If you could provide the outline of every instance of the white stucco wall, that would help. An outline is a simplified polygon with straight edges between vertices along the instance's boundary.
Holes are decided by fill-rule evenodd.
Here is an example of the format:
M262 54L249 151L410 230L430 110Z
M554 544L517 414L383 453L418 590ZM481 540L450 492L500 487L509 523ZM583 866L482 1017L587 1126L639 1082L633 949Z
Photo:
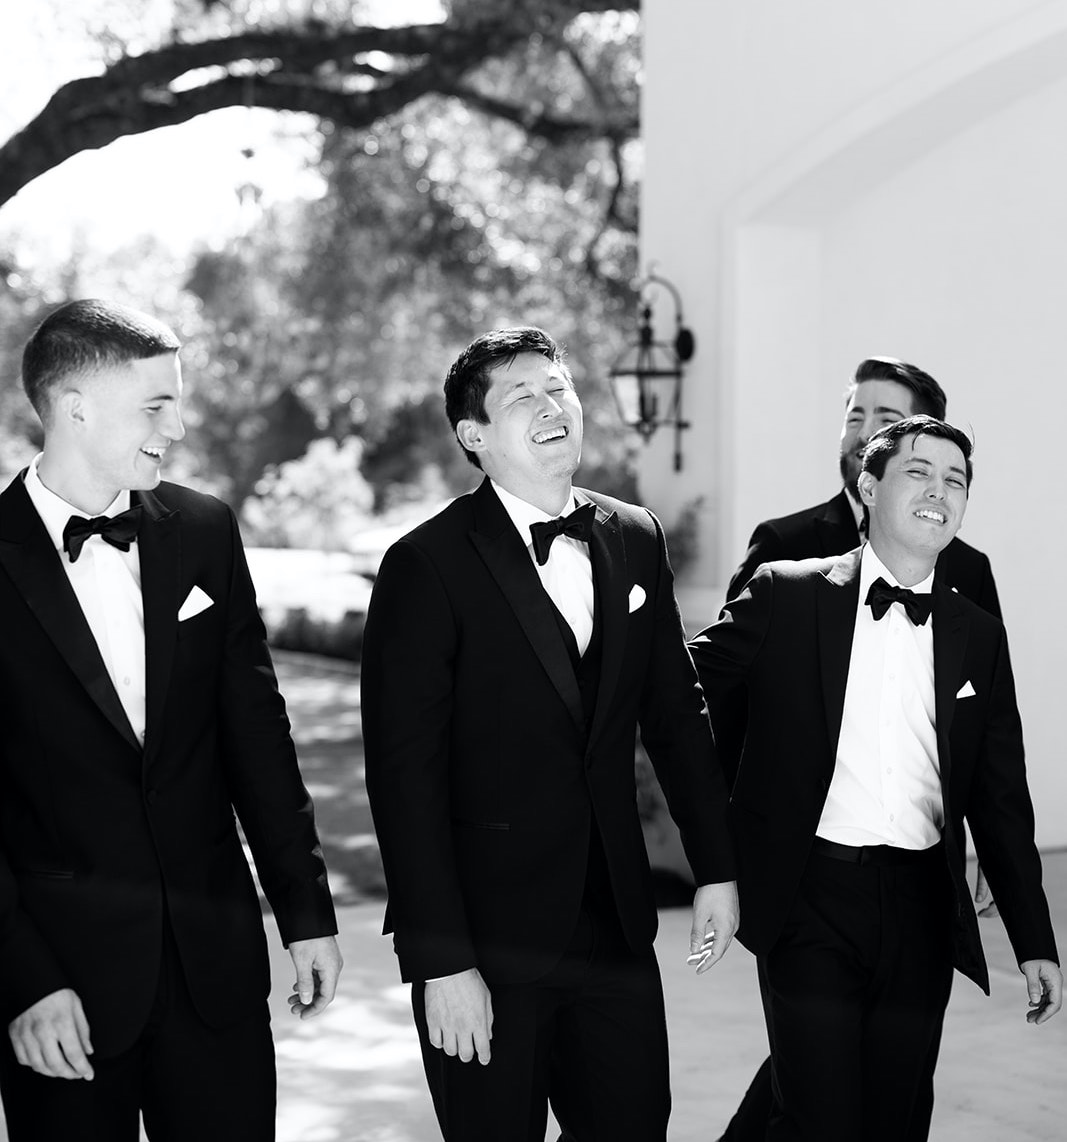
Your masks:
M1012 641L1041 844L1067 844L1067 772L1060 743L1060 692L1067 684L1067 617L1048 601L1067 562L1067 522L1056 433L1067 409L1063 372L1067 255L1067 4L988 0L883 0L857 5L846 0L646 0L646 166L642 222L643 256L680 289L699 347L686 378L685 470L673 473L667 432L643 456L642 495L668 521L682 505L703 494L701 560L683 579L682 602L692 626L710 619L755 522L826 499L837 488L836 449L844 384L857 361L873 353L901 356L934 373L949 393L949 418L975 433L977 476L964 536L991 556Z

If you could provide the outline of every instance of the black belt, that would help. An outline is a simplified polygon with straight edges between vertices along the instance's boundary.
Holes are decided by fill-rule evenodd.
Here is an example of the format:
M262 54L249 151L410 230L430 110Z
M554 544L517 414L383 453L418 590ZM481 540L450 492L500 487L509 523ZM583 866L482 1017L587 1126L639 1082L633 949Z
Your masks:
M887 845L861 846L851 846L815 837L812 846L812 853L842 861L859 864L904 865L913 865L928 862L941 850L941 841L929 848L921 850L905 849Z

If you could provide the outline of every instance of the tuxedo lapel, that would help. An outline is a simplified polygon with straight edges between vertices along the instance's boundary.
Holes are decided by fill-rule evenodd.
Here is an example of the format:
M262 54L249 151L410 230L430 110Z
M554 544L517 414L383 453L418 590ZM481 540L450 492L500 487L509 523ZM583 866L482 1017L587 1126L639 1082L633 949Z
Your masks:
M545 591L527 550L487 478L472 496L476 527L470 533L471 542L506 598L539 661L559 694L579 732L585 733L585 720L579 686L566 646L558 627L551 601Z
M860 552L858 548L838 559L828 572L816 580L816 597L820 671L828 738L835 753L840 732L856 617L859 587Z
M932 610L936 733L943 791L948 789L948 773L950 766L949 734L956 705L956 694L966 679L962 677L963 661L968 641L969 623L965 610L952 590L944 586L934 577Z
M133 495L143 505L144 513L138 539L145 634L146 682L146 719L145 748L147 760L159 743L158 729L164 708L173 660L178 621L181 556L180 512L168 510L151 492L140 492Z
M831 557L851 551L860 542L858 531L846 491L842 491L826 503L814 520L815 528L818 539L819 549L810 554L826 557Z
M618 679L623 657L628 616L628 591L630 586L626 572L625 549L618 516L596 505L596 515L590 540L590 550L596 586L601 602L602 643L599 688L589 740L593 740L603 724ZM593 502L581 490L576 490L576 499L581 503Z
M46 529L26 492L21 473L0 497L0 562L63 659L104 715L139 753L141 748L114 688L94 637Z

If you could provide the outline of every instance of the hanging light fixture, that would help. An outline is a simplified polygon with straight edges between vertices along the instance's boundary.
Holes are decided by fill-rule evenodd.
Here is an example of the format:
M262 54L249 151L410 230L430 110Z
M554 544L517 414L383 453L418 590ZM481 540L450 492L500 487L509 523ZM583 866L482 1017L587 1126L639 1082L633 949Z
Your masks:
M684 325L680 295L670 282L650 271L641 282L639 290L640 322L635 342L622 353L610 370L609 378L620 416L624 423L637 430L647 444L659 426L671 425L675 427L674 471L682 469L681 431L691 426L683 418L681 405L683 366L694 356L695 339L691 331ZM658 286L671 294L675 312L675 335L671 342L655 341L654 334L652 292Z

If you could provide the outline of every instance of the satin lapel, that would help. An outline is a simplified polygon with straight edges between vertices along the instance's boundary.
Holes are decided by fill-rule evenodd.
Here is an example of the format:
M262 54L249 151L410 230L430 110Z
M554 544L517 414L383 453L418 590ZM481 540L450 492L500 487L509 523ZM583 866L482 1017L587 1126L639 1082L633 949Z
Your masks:
M146 684L146 713L145 756L149 759L160 741L159 727L164 708L173 660L177 630L177 614L182 601L179 597L181 548L178 512L167 509L152 493L142 492L132 494L143 505L144 513L138 539L145 634Z
M52 542L25 489L20 474L0 498L0 562L64 660L104 715L139 754L141 748L114 688L94 637Z
M859 586L860 548L841 557L816 584L817 625L819 644L820 671L828 736L832 749L835 753L840 732L856 616Z
M477 527L469 533L472 543L507 600L538 659L558 692L579 732L585 733L585 720L578 682L549 600L528 552L501 503L487 480L472 495Z
M859 536L854 517L848 503L847 494L844 490L826 503L821 514L815 518L815 526L821 550L812 554L828 557L839 555L852 550L859 542Z
M968 641L969 623L965 610L954 593L934 578L932 611L935 702L935 722L943 789L948 789L948 771L950 766L949 735L956 704L956 694L966 679L962 677L963 661Z
M591 743L602 726L611 702L623 660L628 618L628 592L631 585L628 581L625 549L618 516L613 512L609 514L598 505L590 542L590 552L601 609L602 639L600 678L594 715L589 737ZM593 502L578 490L576 497L580 503Z

